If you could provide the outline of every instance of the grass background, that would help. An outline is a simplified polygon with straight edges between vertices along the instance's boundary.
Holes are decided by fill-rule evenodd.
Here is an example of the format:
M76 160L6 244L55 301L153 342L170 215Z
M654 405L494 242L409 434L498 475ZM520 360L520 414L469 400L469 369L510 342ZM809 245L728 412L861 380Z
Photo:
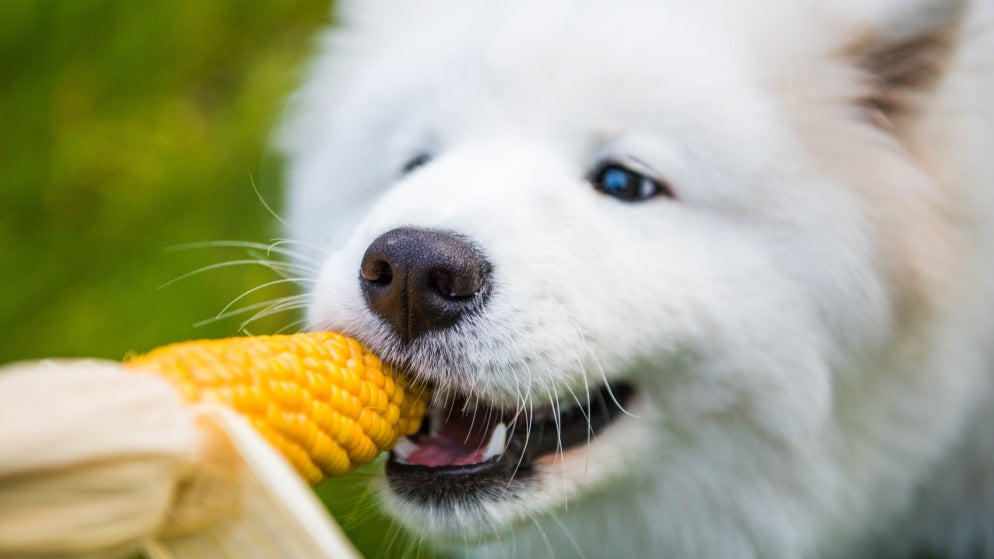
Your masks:
M280 210L281 167L268 142L288 94L298 80L318 30L330 20L329 6L323 1L213 0L209 2L66 0L11 0L0 3L0 291L0 362L51 356L90 356L116 359L172 341L237 334L243 316L195 327L196 323L218 314L232 298L279 276L259 265L212 270L162 287L165 283L195 269L247 256L244 250L227 248L168 249L188 243L224 240L267 242L280 235L278 222L261 200ZM370 557L431 556L385 524L365 490L370 469L318 489L363 552ZM300 318L291 311L252 323L249 332L270 333ZM255 292L241 302L249 305L293 293L283 285Z

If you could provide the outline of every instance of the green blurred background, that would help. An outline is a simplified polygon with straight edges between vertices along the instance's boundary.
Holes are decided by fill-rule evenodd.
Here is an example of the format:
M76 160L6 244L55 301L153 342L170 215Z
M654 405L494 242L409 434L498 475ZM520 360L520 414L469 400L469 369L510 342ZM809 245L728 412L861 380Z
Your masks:
M213 264L254 257L244 249L219 247L175 249L184 244L231 240L269 243L281 235L278 221L265 206L281 206L281 163L269 144L287 96L299 79L318 30L330 21L330 7L323 1L214 0L210 2L61 0L8 0L0 3L0 263L0 362L49 356L90 356L116 359L172 341L237 334L247 314L196 326L218 314L233 298L281 276L261 265L232 266L204 272L161 287L175 278ZM373 470L367 469L318 490L367 557L432 556L428 550L406 539L380 517L366 487ZM249 333L270 333L293 324L301 315L290 310L248 324ZM295 293L284 283L249 294L238 305L256 305Z

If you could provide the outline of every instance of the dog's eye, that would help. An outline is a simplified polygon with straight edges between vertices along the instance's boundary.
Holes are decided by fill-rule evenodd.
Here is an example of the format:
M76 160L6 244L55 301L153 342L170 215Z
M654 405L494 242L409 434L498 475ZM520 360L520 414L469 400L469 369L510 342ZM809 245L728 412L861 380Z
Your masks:
M426 164L431 160L431 155L424 153L419 153L406 162L401 169L401 174L406 175Z
M600 166L591 176L591 180L596 190L624 201L633 202L643 201L658 195L673 197L672 193L666 185L639 172L624 166L616 162L609 162Z

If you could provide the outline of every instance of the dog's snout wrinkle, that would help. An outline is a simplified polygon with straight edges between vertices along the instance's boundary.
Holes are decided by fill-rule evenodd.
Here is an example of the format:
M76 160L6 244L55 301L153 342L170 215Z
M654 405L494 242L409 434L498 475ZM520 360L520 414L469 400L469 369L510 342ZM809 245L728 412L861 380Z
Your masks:
M363 293L370 309L388 323L397 333L405 344L429 331L444 329L466 314L481 308L489 291L488 277L491 265L476 247L468 240L454 233L412 228L396 228L382 235L372 242L363 256L360 268L360 281Z

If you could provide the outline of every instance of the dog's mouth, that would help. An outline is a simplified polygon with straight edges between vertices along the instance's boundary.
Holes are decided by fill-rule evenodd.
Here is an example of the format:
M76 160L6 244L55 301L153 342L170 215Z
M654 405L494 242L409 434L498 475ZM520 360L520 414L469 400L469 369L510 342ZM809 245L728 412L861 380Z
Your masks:
M631 384L620 382L591 389L587 398L573 398L542 408L504 409L480 404L470 405L464 397L448 398L431 406L419 433L402 439L391 452L387 464L387 478L393 490L404 497L435 502L492 487L496 483L508 484L515 479L527 478L539 460L592 442L599 432L625 413L625 406L635 392Z

